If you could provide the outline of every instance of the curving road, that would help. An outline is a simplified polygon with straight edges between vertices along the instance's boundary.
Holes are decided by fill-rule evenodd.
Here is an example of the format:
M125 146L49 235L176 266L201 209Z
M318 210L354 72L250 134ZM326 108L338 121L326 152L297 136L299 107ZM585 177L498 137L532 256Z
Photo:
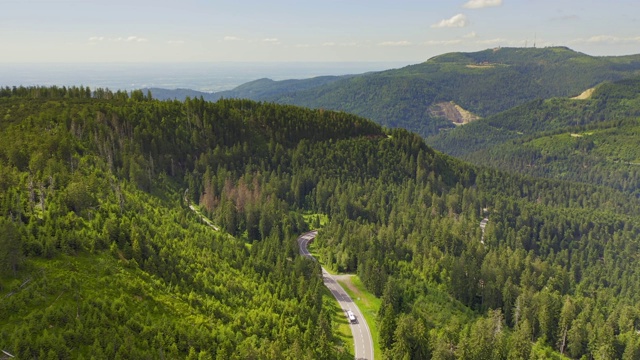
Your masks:
M364 317L357 306L335 279L322 267L323 279L325 286L329 289L344 311L346 316L348 310L351 310L357 319L357 323L352 323L350 327L353 335L356 359L363 359L374 360L374 355L373 342L371 333ZM312 231L301 235L297 240L300 248L300 253L305 256L315 259L307 250L308 243L312 241L317 234L317 231Z

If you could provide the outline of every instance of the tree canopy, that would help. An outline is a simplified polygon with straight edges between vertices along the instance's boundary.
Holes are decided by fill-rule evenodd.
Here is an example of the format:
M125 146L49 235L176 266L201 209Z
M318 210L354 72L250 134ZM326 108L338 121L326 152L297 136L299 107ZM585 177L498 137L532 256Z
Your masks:
M158 101L140 91L133 94L77 88L5 88L0 91L0 254L2 264L0 280L0 347L22 358L66 357L127 358L186 357L255 359L352 357L335 335L335 323L322 301L323 289L319 265L298 255L295 236L308 229L302 213L325 214L329 220L316 239L319 258L335 270L357 273L367 289L383 300L377 319L384 356L391 358L424 358L497 359L570 357L633 358L638 352L640 278L636 270L640 201L615 188L514 174L476 167L432 150L418 135L399 129L390 130L350 114L239 100ZM194 204L223 231L216 232L188 207ZM478 224L486 216L489 220L483 234Z

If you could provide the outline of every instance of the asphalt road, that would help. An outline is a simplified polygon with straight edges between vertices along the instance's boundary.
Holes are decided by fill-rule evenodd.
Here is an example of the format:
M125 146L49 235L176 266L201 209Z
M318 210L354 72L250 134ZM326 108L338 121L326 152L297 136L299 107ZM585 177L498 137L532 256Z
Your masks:
M325 286L329 289L340 305L344 312L345 318L348 310L351 310L357 318L357 323L350 324L351 329L354 341L355 353L355 358L373 360L374 354L373 342L370 330L364 317L357 306L336 280L322 267L323 278ZM315 260L312 255L308 252L307 247L308 243L314 239L318 231L312 231L302 235L297 239L301 254Z

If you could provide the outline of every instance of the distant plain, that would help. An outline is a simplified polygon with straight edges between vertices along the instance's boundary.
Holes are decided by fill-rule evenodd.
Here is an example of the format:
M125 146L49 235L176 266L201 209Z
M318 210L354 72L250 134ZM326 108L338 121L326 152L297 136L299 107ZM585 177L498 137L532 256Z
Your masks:
M93 89L101 87L113 90L131 90L145 88L188 89L206 92L214 92L232 89L247 82L262 78L269 78L273 80L303 79L326 75L335 75L358 74L371 71L379 71L404 66L408 63L390 62L220 62L216 63L85 63L80 64L66 63L14 63L0 64L0 86L88 86Z

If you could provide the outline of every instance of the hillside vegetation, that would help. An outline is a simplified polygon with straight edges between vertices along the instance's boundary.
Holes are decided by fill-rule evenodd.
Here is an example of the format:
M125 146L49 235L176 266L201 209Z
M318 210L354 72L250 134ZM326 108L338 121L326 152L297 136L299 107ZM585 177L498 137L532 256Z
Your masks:
M486 117L537 99L577 96L585 90L605 81L613 81L640 74L640 55L613 57L594 57L563 47L544 48L498 48L470 53L451 53L433 57L426 62L397 69L345 77L321 78L303 80L271 81L264 79L245 84L233 90L214 94L203 94L205 99L232 98L244 98L310 107L344 111L368 118L386 127L404 128L426 137L454 127L452 123L441 117L433 114L430 108L434 104L453 101L466 110L481 117Z
M639 195L640 187L639 169L640 159L637 149L637 139L640 114L640 78L634 78L597 86L588 99L578 99L557 98L544 101L536 101L465 126L427 139L435 148L478 164L533 175L577 181L609 186Z
M342 79L346 79L352 76L347 75L343 76L321 76L309 79L299 80L294 79L277 81L265 78L255 80L241 85L231 90L215 93L209 93L186 89L177 89L173 90L158 88L147 89L152 92L153 96L160 99L176 99L183 100L188 97L192 98L201 97L205 100L216 101L222 98L249 99L260 100L258 99L270 98L287 92L304 90L328 84Z
M296 208L295 194L306 185L297 178L291 184L291 170L281 157L288 156L301 140L309 141L383 135L377 125L350 116L240 101L222 101L214 105L200 101L157 102L136 91L131 95L100 90L92 94L86 89L29 88L0 91L0 275L0 348L20 358L176 358L259 359L353 357L334 337L332 322L321 301L325 292L317 265L298 256L294 238L308 228L300 215L289 211ZM212 209L210 201L217 203L215 220L226 232L215 232L188 209L188 201L200 201L205 209Z
M2 268L0 295L0 347L22 358L148 358L329 359L353 357L336 336L331 310L325 309L319 266L297 255L295 236L308 228L301 213L324 214L329 220L318 236L315 247L325 263L337 270L357 273L367 289L382 300L378 317L379 341L384 357L421 359L608 358L636 359L639 355L640 279L637 270L640 200L610 188L509 174L495 170L479 169L430 149L419 136L400 129L385 130L373 122L349 114L240 100L157 101L139 91L130 94L80 88L7 88L0 90L0 252ZM218 233L207 226L187 206L193 202L224 231ZM486 215L489 219L484 236L478 224Z

